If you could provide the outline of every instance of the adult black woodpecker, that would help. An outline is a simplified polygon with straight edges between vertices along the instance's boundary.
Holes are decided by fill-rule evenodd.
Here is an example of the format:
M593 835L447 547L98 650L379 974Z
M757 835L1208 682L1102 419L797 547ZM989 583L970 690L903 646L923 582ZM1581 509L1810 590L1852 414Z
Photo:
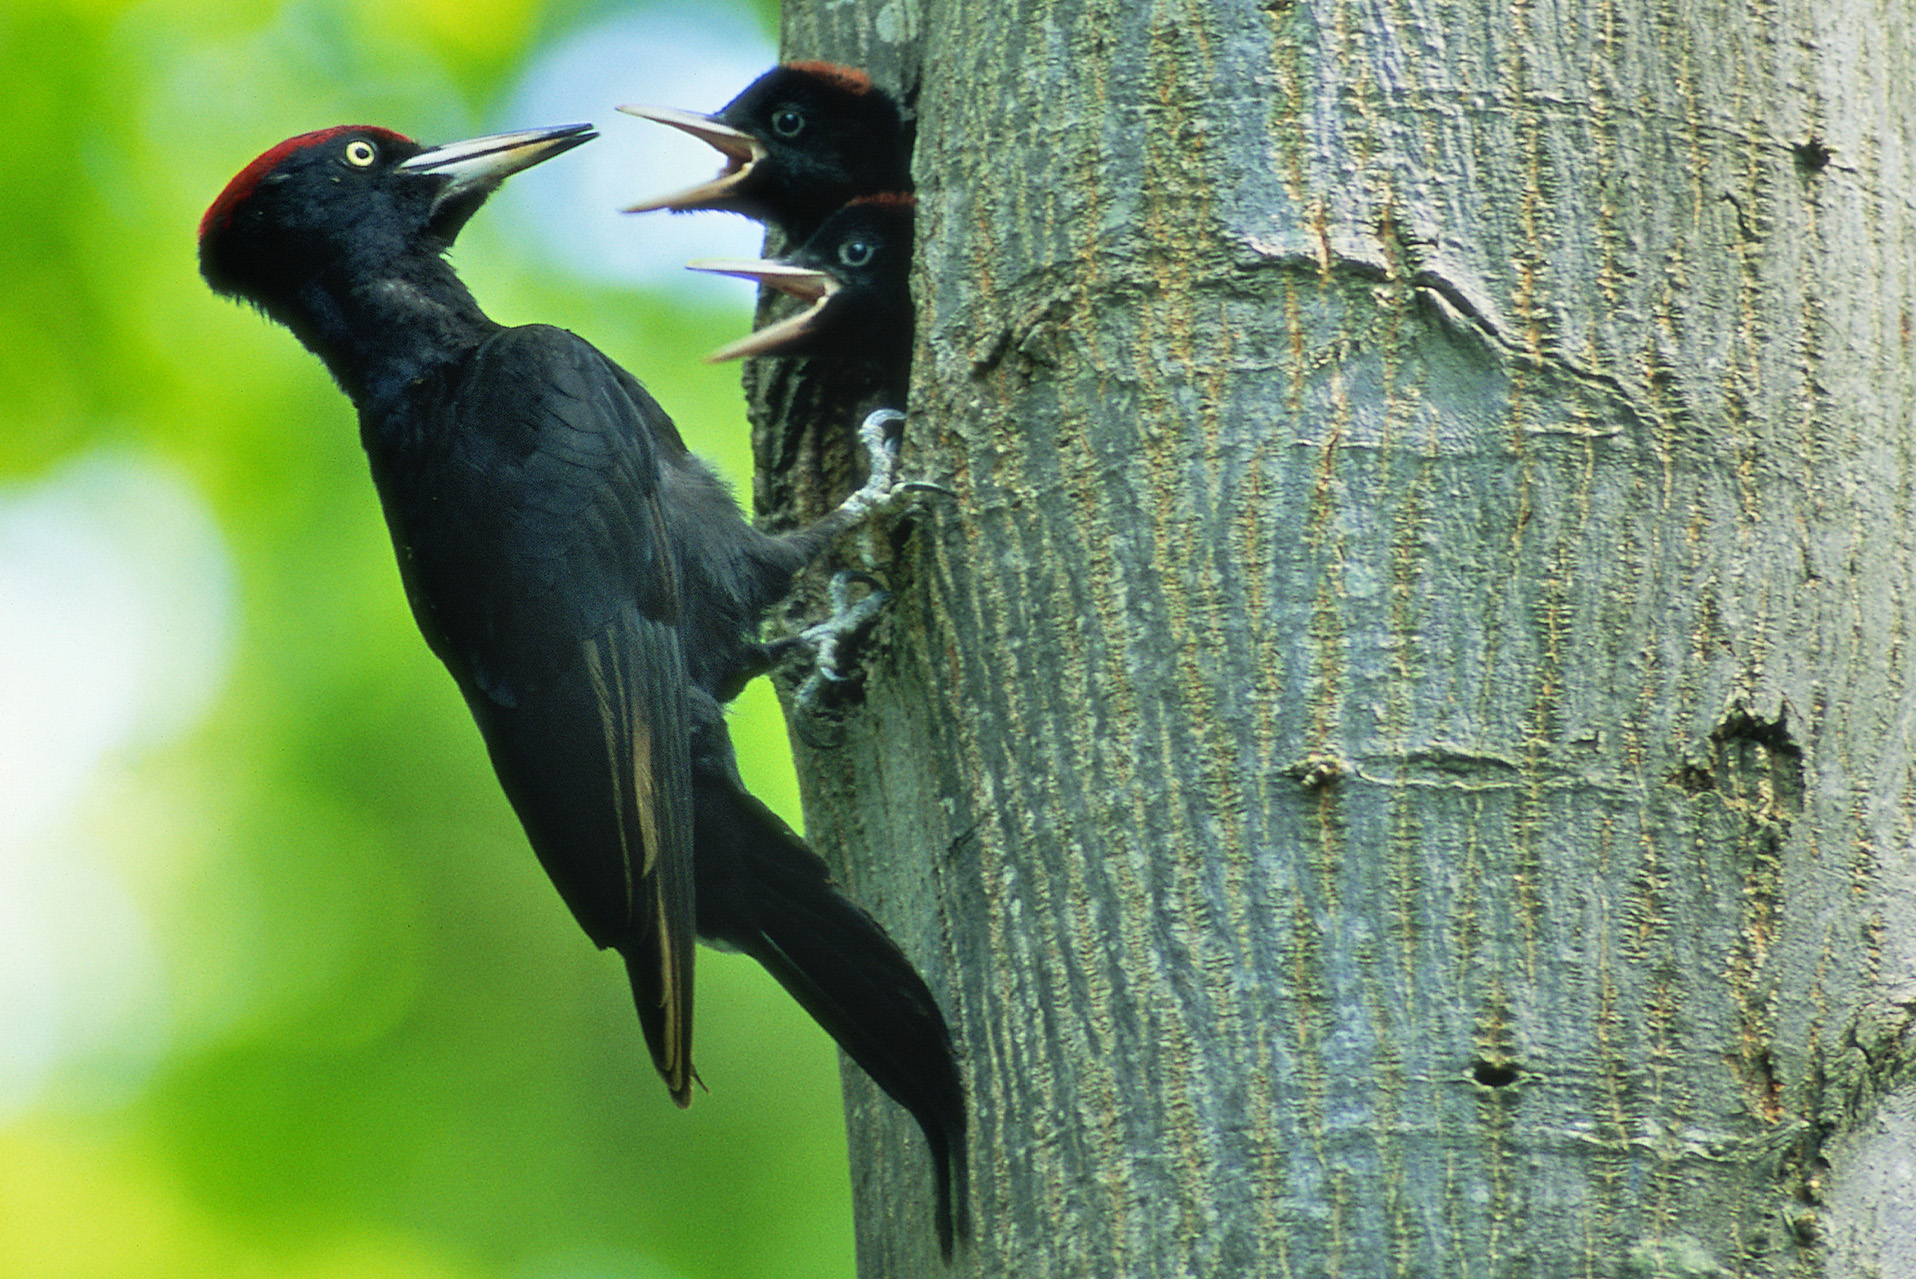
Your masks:
M799 311L712 352L706 359L717 362L753 355L808 356L871 360L899 370L901 384L909 367L914 321L909 282L916 200L910 194L890 193L856 198L835 212L805 243L783 258L764 260L705 260L687 264L690 269L753 279L809 304Z
M623 106L619 110L680 129L712 145L727 157L721 172L708 182L631 206L626 211L717 209L740 213L778 229L788 246L803 243L836 210L857 196L912 191L910 172L911 135L897 102L861 71L820 62L796 62L773 67L713 115L659 107Z
M930 990L879 924L835 889L824 862L741 784L720 706L770 655L753 637L763 613L833 537L891 499L893 447L877 414L860 431L872 458L872 480L814 526L777 538L752 529L721 482L688 452L671 420L635 378L576 335L550 326L503 327L486 317L443 257L465 223L507 176L593 138L590 126L578 125L505 134L430 148L383 128L347 126L292 137L245 166L207 210L199 228L200 269L215 291L251 302L317 354L358 409L361 432L418 627L461 689L532 847L589 938L622 954L652 1059L680 1106L692 1087L693 936L753 955L923 1128L937 1167L936 1229L947 1254L966 1209L965 1101L948 1028Z

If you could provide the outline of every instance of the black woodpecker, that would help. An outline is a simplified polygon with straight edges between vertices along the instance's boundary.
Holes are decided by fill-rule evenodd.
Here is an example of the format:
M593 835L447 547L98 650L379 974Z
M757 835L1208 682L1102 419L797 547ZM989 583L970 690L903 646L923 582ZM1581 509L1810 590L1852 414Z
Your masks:
M423 636L461 689L533 849L589 938L622 954L653 1061L681 1106L692 1087L693 936L753 955L923 1128L937 1168L936 1228L946 1253L965 1223L966 1101L947 1025L924 980L872 917L837 891L821 858L742 786L720 707L771 655L754 637L761 617L832 537L892 500L894 448L876 414L860 431L872 458L872 480L811 528L771 537L748 525L724 485L687 450L671 420L635 378L576 335L551 326L503 327L486 317L443 257L466 222L507 176L593 138L589 125L516 132L430 148L383 128L347 126L297 136L267 151L238 173L204 215L199 234L200 269L215 291L246 300L295 332L353 401L410 603Z

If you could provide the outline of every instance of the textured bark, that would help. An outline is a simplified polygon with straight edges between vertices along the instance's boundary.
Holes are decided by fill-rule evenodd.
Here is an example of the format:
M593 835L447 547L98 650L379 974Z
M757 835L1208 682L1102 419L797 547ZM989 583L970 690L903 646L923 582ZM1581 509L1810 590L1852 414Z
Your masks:
M1129 0L962 4L793 0L785 54L860 63L916 97L919 350L906 462L957 492L880 550L894 598L842 719L797 724L809 830L942 992L964 1044L975 1107L975 1241L955 1270L996 1275L1851 1275L1916 1273L1916 901L1912 547L1916 65L1909 9L1854 0L1130 4ZM937 1274L926 1162L909 1121L848 1075L862 1274ZM843 444L782 453L769 503L818 507L840 479L805 467ZM773 393L761 440L826 438Z

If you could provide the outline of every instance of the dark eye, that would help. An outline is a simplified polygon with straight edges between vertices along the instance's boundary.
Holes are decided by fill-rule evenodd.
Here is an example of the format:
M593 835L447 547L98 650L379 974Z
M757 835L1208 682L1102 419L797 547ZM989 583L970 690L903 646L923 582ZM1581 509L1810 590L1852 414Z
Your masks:
M804 129L806 121L804 115L794 107L786 106L778 109L772 114L771 123L773 131L780 137L786 139L796 138Z
M372 143L364 139L353 139L346 144L343 155L347 163L355 167L367 167L373 164L379 156L377 150Z
M863 267L870 262L877 248L872 242L855 237L842 243L837 254L842 265L854 268Z

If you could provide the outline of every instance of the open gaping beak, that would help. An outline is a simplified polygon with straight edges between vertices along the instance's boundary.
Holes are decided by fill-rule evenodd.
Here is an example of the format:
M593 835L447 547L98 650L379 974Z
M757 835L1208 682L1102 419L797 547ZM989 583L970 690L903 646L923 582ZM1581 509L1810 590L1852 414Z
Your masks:
M628 105L616 108L621 112L674 127L707 143L727 157L725 166L717 176L704 183L627 207L624 212L633 213L661 209L688 210L712 207L732 197L737 187L766 154L765 145L750 135L721 123L710 116L669 108Z
M821 314L844 285L828 273L773 260L744 260L710 259L687 263L688 269L750 279L812 304L800 312L762 328L705 356L707 362L717 363L752 355L777 354L815 331Z

